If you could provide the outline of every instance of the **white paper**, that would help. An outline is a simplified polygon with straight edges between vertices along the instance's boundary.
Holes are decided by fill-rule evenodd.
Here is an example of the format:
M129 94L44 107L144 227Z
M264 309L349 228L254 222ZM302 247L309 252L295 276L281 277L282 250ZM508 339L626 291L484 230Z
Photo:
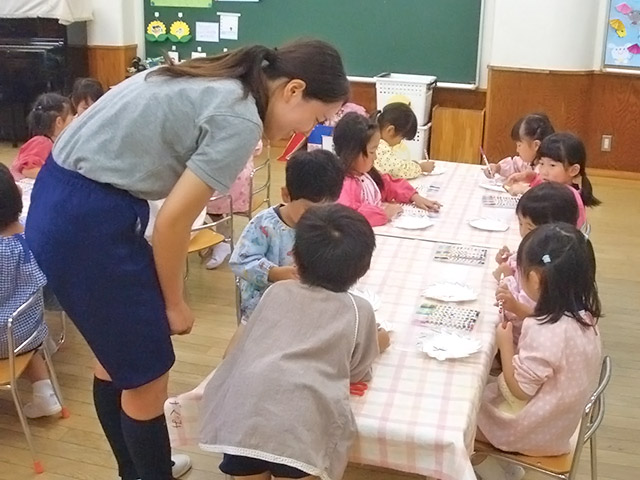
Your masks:
M215 22L196 22L196 41L201 42L219 42L219 24Z
M325 150L335 153L333 138L332 136L327 136L323 135L322 138L322 149Z
M206 52L193 52L192 51L191 56L192 59L197 58L205 57L207 56Z
M219 35L220 39L233 40L238 40L238 32L239 20L240 14L236 13L231 13L217 12L220 17L220 24L219 22L220 33Z
M178 63L180 62L179 57L179 52L177 51L171 51L167 52L167 54L172 61L177 64Z

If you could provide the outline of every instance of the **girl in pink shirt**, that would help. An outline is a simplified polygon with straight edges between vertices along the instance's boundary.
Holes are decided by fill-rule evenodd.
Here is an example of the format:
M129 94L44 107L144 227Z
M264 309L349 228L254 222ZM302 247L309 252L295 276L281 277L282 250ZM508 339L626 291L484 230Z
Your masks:
M571 438L579 423L584 407L597 385L602 358L601 339L596 324L602 313L595 278L593 262L586 237L571 224L557 223L540 226L525 236L518 251L517 261L523 289L536 304L533 314L525 319L518 345L514 348L512 323L499 324L497 328L497 341L504 373L486 386L478 415L478 440L489 443L500 450L534 456L554 456L568 453L571 449ZM475 469L482 479L501 478L493 472L485 471L482 463Z
M344 164L346 175L338 202L359 212L374 226L383 225L402 211L401 203L412 203L420 208L435 212L439 211L441 205L437 202L421 197L406 180L394 178L387 174L380 174L373 165L376 158L376 152L380 139L380 131L378 125L358 113L348 113L336 125L334 133L334 143L336 153Z
M521 237L525 237L529 232L542 225L561 222L575 225L578 220L578 208L569 189L563 185L553 182L544 182L525 193L519 201L516 209ZM506 245L495 255L498 267L494 272L494 277L500 282L496 292L496 300L502 303L505 321L510 321L513 325L513 334L515 345L518 340L524 319L532 315L535 307L535 302L523 291L521 279L517 267L517 253L512 253Z
M55 140L73 119L71 103L67 97L54 93L44 93L37 98L27 118L27 123L32 136L20 149L10 168L15 180L26 178L35 178L49 155Z
M489 169L485 169L485 174L490 178L497 174L504 178L508 178L515 174L519 174L520 181L531 181L535 175L534 168L538 149L542 141L548 136L554 133L554 129L547 115L543 113L532 113L521 118L513 125L511 133L511 138L516 144L517 155L513 157L507 157L496 164L490 164Z

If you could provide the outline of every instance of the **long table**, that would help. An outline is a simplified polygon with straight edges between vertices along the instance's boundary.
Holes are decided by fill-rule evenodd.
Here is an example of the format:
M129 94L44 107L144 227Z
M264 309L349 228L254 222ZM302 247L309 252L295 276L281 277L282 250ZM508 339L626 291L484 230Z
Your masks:
M511 197L507 192L501 193L481 188L481 184L490 182L484 175L480 166L476 165L447 162L438 162L438 166L446 171L441 175L423 176L409 182L424 196L440 202L443 206L440 213L433 217L434 225L423 230L408 230L394 227L392 223L374 228L375 234L403 238L411 238L441 242L460 243L501 248L505 245L516 248L520 241L517 218L513 208L484 207L482 199L484 195ZM468 221L476 218L488 218L502 220L510 226L506 232L492 232L479 230L470 226Z
M372 380L364 397L351 397L359 434L350 457L352 462L419 474L443 480L476 480L470 461L476 429L476 417L485 383L495 354L495 330L498 320L495 298L496 282L492 275L496 251L505 244L515 250L521 241L514 209L487 207L482 204L482 195L502 195L479 187L480 183L488 182L478 165L437 162L447 170L443 175L422 177L411 182L423 191L434 185L427 196L443 203L442 213L435 219L435 225L424 230L403 230L389 225L375 228L377 245L370 270L360 282L360 286L379 295L382 304L376 314L378 319L393 329L391 347L376 361ZM422 302L421 292L428 286L440 282L459 282L471 287L479 294L477 300L456 305L481 311L479 319L469 335L481 341L481 351L463 359L439 361L429 357L418 349L419 340L426 330L416 319L415 311ZM487 247L488 253L485 265L464 265L434 261L434 254L440 242ZM469 227L468 220L478 217L499 218L509 223L507 232L487 232Z

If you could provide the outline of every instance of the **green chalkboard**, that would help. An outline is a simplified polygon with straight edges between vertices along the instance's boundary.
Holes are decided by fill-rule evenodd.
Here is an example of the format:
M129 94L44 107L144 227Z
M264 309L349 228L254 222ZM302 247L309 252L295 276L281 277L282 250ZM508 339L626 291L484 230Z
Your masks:
M190 57L200 46L203 52L211 54L254 43L276 46L299 37L313 37L328 40L342 52L348 75L370 77L383 72L392 72L434 75L442 82L475 83L481 19L481 0L261 0L257 2L213 2L212 8L173 8L152 6L150 0L145 0L145 25L157 18L168 27L183 13L182 19L191 27L193 38L188 42L175 44L168 40L161 42L146 42L146 52L149 57L158 56L176 46L182 60ZM238 41L222 40L218 43L196 42L195 21L218 22L218 12L240 13Z

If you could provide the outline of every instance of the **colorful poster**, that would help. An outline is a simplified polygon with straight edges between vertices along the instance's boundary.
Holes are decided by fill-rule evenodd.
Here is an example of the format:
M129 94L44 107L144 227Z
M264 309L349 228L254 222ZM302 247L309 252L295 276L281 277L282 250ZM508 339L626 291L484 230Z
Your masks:
M607 20L607 31L605 38L604 68L626 68L631 69L640 68L640 0L610 0L609 14Z
M150 5L154 7L176 7L199 8L211 8L214 0L150 0Z

